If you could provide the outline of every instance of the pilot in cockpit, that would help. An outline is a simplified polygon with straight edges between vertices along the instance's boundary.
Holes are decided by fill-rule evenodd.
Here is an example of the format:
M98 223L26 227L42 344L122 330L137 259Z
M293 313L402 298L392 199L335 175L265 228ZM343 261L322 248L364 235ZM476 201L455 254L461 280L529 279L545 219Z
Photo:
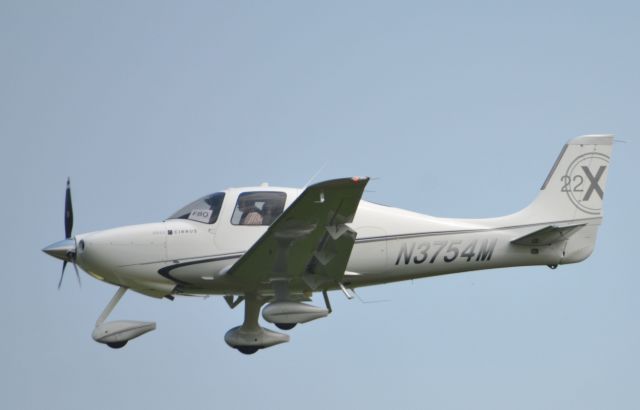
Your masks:
M256 207L255 202L245 199L241 199L238 204L239 208L242 213L242 217L240 219L240 225L263 225L263 216L258 208Z

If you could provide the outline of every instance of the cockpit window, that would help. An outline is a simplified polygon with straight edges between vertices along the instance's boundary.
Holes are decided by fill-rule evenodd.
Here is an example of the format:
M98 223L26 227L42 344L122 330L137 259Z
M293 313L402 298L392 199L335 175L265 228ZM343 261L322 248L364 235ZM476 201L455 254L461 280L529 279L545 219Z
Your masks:
M225 195L222 191L221 192L208 195L193 202L171 215L168 219L184 219L191 220L208 224L212 224L217 221Z
M287 195L283 192L246 192L239 195L237 203L231 221L235 225L258 225L267 226L272 224L283 212Z

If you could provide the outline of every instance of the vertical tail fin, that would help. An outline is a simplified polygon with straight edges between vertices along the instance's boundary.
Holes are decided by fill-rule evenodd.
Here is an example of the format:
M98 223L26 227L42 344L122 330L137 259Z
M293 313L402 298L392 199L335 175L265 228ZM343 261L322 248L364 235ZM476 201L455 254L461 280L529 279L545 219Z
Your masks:
M537 198L526 208L515 215L519 223L545 224L566 236L559 263L563 264L580 262L590 256L593 251L598 230L603 213L603 202L613 141L613 135L587 135L570 140L564 147L545 181Z
M530 220L544 222L566 221L602 217L603 201L613 140L613 135L587 135L570 140L563 148L545 181L538 196L531 205L523 210L521 215Z

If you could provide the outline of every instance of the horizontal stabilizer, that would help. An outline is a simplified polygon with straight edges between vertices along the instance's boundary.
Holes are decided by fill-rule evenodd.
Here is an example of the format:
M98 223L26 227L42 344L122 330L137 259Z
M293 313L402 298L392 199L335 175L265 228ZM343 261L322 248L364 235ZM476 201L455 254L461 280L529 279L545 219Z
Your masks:
M552 225L542 228L530 233L512 240L511 243L518 245L533 246L546 246L567 239L580 228L587 224L575 224L577 225L572 225L560 227Z

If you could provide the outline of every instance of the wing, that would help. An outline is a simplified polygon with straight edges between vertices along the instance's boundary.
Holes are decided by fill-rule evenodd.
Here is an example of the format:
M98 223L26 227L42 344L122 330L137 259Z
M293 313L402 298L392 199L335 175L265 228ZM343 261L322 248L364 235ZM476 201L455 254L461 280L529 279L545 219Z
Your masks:
M537 230L533 232L512 240L511 243L518 245L535 246L551 245L552 244L559 241L568 239L573 234L581 227L585 226L585 224L578 224L576 225L572 225L561 227L551 225Z
M352 222L365 187L369 179L355 177L325 181L308 187L293 203L268 229L259 239L227 272L228 276L248 290L256 289L262 285L284 280L290 282L302 280L312 289L336 285L344 274L348 260L357 234L345 224Z

